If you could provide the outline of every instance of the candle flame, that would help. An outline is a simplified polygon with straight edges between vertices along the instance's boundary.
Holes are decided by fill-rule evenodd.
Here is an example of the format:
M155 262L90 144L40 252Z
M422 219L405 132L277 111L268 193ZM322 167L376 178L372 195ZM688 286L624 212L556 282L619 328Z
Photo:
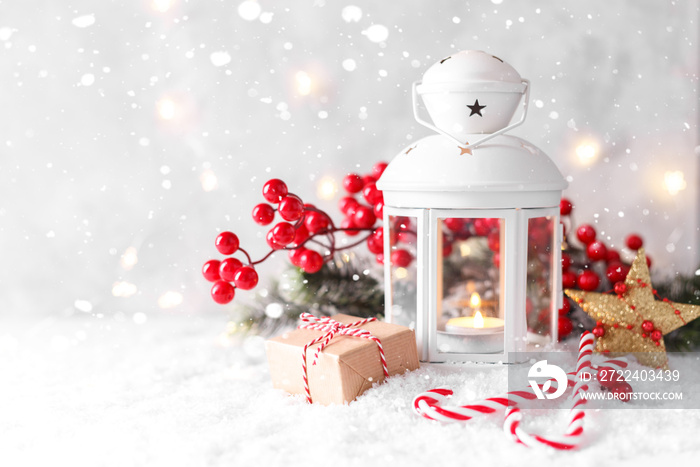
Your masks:
M474 328L484 328L484 320L480 311L477 311L474 316L474 322L473 320Z
M473 308L479 308L481 305L481 300L480 296L477 292L473 292L471 295L470 300L470 306Z

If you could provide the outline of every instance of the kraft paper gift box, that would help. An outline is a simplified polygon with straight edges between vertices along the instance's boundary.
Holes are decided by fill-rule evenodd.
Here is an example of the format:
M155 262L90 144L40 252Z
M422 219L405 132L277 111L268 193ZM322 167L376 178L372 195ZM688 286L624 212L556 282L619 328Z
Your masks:
M349 403L375 384L385 379L384 372L377 343L370 339L353 336L336 335L319 355L318 360L314 366L314 354L321 343L309 346L306 356L310 395L313 402L325 405ZM273 386L293 394L306 395L303 375L302 354L304 346L325 333L319 330L297 329L266 341L266 349ZM406 327L379 321L373 321L356 327L367 331L380 340L384 350L389 376L399 374L419 368L419 364L414 331ZM340 314L330 318L346 325L362 320L360 318Z

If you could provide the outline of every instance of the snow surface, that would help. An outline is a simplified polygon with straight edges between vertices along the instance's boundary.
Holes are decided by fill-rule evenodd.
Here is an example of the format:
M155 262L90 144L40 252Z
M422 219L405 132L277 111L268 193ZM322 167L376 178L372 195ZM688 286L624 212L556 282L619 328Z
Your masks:
M695 461L700 453L700 410L611 410L589 411L586 419L588 446L576 452L535 451L515 444L503 436L500 417L480 419L466 424L444 425L417 417L409 408L413 397L426 389L444 385L455 389L455 399L464 402L500 393L504 388L505 367L489 365L424 365L420 370L398 377L372 389L350 405L326 407L306 404L300 397L291 397L271 387L260 337L237 342L221 337L225 326L220 317L152 316L146 320L118 320L85 316L66 319L4 323L0 329L0 466L68 465L73 466L153 466L352 465L482 465L554 465L581 466L590 464L643 466L674 461ZM527 421L526 426L542 433L559 428L566 411L550 411ZM689 364L690 360L674 358L672 365Z

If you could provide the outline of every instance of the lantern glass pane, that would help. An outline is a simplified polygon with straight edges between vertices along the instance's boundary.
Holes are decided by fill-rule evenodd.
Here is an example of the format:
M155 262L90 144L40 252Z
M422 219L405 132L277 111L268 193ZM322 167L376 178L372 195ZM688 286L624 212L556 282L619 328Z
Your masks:
M437 272L437 346L440 353L502 353L504 348L504 310L501 296L502 270L499 259L503 256L505 220L497 218L446 218L438 220L438 245Z
M554 229L554 217L538 217L528 219L528 243L526 301L528 335L528 339L531 343L542 344L549 342L553 323L552 280Z
M415 329L417 317L417 268L416 264L417 242L417 221L415 217L389 215L389 239L391 250L391 256L384 261L389 261L391 280L391 309L386 311L391 315L391 322Z

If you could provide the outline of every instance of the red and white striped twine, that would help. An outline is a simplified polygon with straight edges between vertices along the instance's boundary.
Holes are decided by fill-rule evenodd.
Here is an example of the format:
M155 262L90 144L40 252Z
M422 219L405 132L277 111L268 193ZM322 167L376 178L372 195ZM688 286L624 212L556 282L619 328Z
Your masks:
M448 423L465 421L480 415L491 414L505 409L504 432L515 441L530 447L540 447L545 446L560 450L576 449L582 443L584 413L583 408L587 401L581 394L589 388L585 380L591 380L591 356L594 346L594 337L588 331L581 336L576 371L567 374L568 386L573 386L571 400L571 405L567 421L567 427L562 435L544 437L528 433L519 425L523 415L518 407L519 402L536 399L537 397L531 387L521 390L508 392L504 395L489 398L462 406L443 406L442 404L453 394L452 390L445 388L432 389L417 396L413 402L414 411L425 418ZM624 360L608 360L603 365L617 370L628 367ZM550 387L543 392L552 393L556 391L556 380L551 380Z
M369 322L376 321L376 318L368 318L349 324L343 324L328 317L317 317L308 313L301 313L300 318L305 324L299 325L298 329L308 329L320 331L325 333L311 341L304 346L302 352L302 365L304 388L308 404L312 402L308 381L307 360L307 351L310 346L323 342L318 347L315 352L312 365L316 365L320 353L331 341L337 335L341 335L364 338L371 340L377 344L383 369L384 376L388 378L389 374L386 359L383 347L380 340L365 329L357 328Z

